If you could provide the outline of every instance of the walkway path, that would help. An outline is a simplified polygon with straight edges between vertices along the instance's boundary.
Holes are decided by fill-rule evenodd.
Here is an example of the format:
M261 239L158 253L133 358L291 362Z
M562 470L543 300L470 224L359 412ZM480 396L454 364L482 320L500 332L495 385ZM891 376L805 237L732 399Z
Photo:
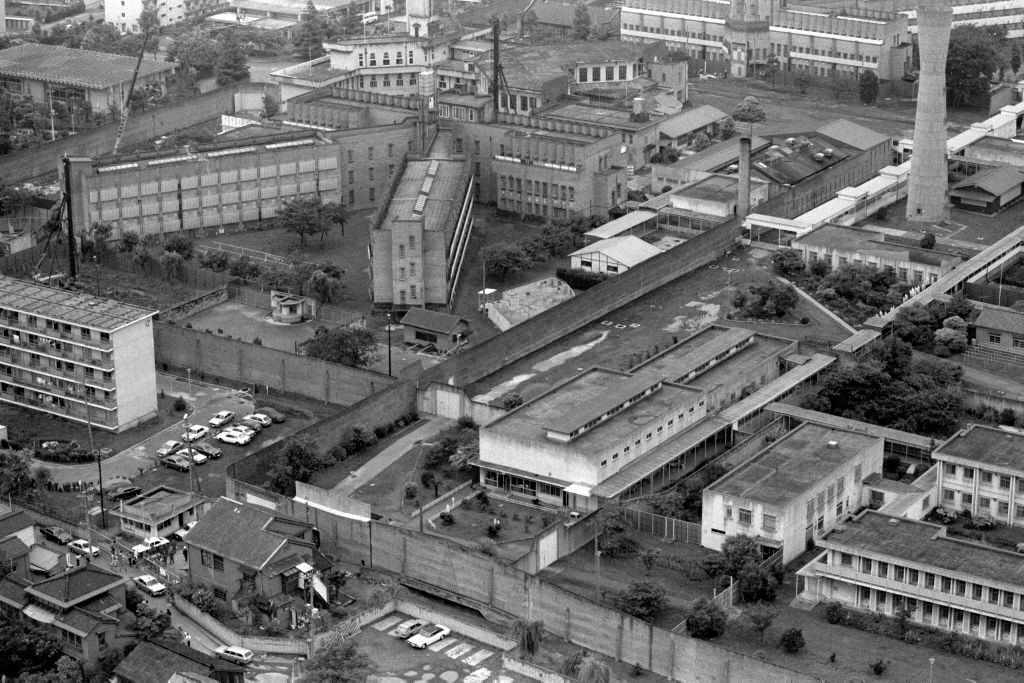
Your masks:
M193 380L189 383L187 379L167 374L157 373L157 390L172 396L182 396L192 405L191 424L205 424L219 410L228 410L243 415L251 411L253 404L251 398L232 389ZM103 478L105 483L115 479L128 479L154 467L155 451L163 442L174 439L179 441L184 430L182 421L164 429L141 442L103 461ZM55 464L37 460L32 463L38 467L47 467L51 472L53 481L57 484L79 482L95 483L98 478L98 469L95 463L77 464Z
M331 491L340 493L346 496L351 496L357 489L370 481L376 476L394 463L419 442L427 443L437 437L441 432L455 423L453 420L435 417L431 417L426 419L413 429L375 456L368 462L335 486Z

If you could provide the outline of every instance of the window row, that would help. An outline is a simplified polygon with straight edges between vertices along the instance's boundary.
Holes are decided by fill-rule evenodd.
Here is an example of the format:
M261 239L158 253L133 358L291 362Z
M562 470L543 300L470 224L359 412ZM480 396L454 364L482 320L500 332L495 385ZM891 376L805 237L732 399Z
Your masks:
M1008 491L1011 487L1011 476L974 468L969 466L963 466L947 462L943 464L944 477L955 477L965 481L973 482L977 474L981 485ZM1018 493L1024 493L1024 478L1018 478L1016 488Z
M101 342L106 343L110 341L110 336L108 332L99 332L95 336L91 328L74 326L70 324L31 314L0 308L0 324L17 325L42 330L44 334L56 335L66 337L76 337L87 344L97 338Z
M358 66L361 68L367 65L371 67L378 66L377 56L375 52L359 53L358 58ZM382 53L381 62L380 66L390 66L392 63L392 54L386 51ZM394 64L398 66L403 65L404 54L401 50L394 53ZM414 52L410 50L407 54L407 63L410 65L414 64Z

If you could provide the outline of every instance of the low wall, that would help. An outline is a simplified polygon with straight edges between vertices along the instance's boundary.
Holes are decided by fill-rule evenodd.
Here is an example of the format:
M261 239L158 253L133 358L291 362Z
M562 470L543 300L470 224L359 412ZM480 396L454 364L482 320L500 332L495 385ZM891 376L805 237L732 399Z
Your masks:
M436 623L443 623L459 633L502 651L515 647L515 643L512 639L497 634L490 630L455 618L449 612L441 612L417 603L406 600L397 600L395 606L397 610L408 614L412 616Z
M392 385L398 380L379 372L333 363L228 338L197 330L158 321L154 323L156 363L176 368L191 368L218 377L297 394L339 405L351 405Z
M242 635L238 634L183 598L175 600L175 607L184 614L197 623L219 640L227 644L243 647L258 653L273 653L308 656L308 641L303 638L275 638L271 637Z
M509 672L521 674L532 680L538 681L541 683L574 683L577 679L564 676L558 673L528 662L518 659L506 652L502 656L502 664L504 669Z
M173 323L213 307L228 300L228 286L220 285L211 291L200 294L193 298L170 308L160 311L158 319L164 322Z

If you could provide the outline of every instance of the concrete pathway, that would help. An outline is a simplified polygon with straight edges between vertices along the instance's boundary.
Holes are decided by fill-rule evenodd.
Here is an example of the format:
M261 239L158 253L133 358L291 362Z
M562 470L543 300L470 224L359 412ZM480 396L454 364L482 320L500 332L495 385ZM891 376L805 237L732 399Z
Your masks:
M350 497L357 489L370 481L377 475L395 462L419 442L428 443L436 439L443 430L455 424L454 420L443 418L429 417L374 457L367 463L352 473L344 480L339 483L331 490Z
M157 389L170 396L181 396L192 405L190 424L207 424L209 418L221 410L229 410L239 415L250 413L254 405L250 397L232 389L197 381L166 374L157 373ZM141 442L103 461L103 478L105 483L115 479L128 479L153 468L156 463L156 450L167 440L181 440L181 435L185 431L182 420L154 434ZM94 483L98 481L98 469L96 463L76 464L57 464L36 460L32 463L36 467L47 467L51 472L53 481L58 484L79 482Z

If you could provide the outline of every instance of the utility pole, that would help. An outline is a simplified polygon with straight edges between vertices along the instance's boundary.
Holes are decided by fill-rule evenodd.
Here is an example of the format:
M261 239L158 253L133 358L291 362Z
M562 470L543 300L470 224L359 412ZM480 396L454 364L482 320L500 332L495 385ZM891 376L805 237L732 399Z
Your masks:
M311 570L307 579L307 587L309 594L309 660L315 655L315 624L313 598L313 580L314 572Z
M392 358L391 335L391 330L392 316L390 312L386 314L387 318L388 362L388 375L392 377Z
M71 161L69 157L65 156L62 161L63 171L64 175L63 204L68 236L68 275L70 279L74 280L78 275L73 217L72 200Z
M104 497L102 469L102 455L96 451L94 447L90 408L84 379L82 385L83 398L85 403L87 427L90 452L95 453L97 462L100 506L101 512L101 522L104 529L106 529L106 517Z
M201 496L201 483L195 461L191 440L185 438L190 464L190 488L193 488L193 496L197 493ZM185 437L189 436L190 428L189 416L186 412L184 415L184 424L186 428ZM195 479L193 486L193 472Z

